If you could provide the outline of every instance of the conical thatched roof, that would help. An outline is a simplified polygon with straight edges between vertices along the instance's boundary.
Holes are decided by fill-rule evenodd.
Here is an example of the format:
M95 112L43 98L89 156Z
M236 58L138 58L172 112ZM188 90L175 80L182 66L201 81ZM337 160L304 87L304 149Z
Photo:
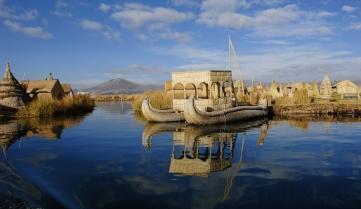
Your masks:
M25 91L17 80L11 72L9 63L7 63L5 72L2 80L0 80L0 105L7 107L16 108L23 106L29 101L29 98Z
M11 64L7 63L6 68L2 81L2 83L7 83L13 85L19 85L19 83L12 73L10 69L10 65Z

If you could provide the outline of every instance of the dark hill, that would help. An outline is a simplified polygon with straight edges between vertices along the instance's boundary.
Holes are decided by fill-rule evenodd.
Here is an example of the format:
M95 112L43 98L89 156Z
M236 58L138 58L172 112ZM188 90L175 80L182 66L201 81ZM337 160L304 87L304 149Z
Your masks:
M98 94L108 94L129 93L134 93L141 92L149 90L157 90L162 89L162 86L152 85L145 85L132 82L122 78L116 78L118 79L113 79L90 88L84 90L84 91L93 93Z

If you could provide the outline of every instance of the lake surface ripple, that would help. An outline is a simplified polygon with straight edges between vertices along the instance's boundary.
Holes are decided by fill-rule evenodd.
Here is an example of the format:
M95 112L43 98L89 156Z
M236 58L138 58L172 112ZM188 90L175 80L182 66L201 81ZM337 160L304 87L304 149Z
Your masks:
M42 121L33 119L25 120L8 120L0 122L0 143L3 152L0 162L0 204L6 202L6 197L22 200L35 207L46 208L102 208L179 208L183 209L194 208L200 209L225 208L361 208L361 120L356 118L337 120L320 120L298 119L259 121L203 127L187 126L183 123L147 124L141 119L134 117L129 104L113 103L104 103L97 106L95 111L88 116Z

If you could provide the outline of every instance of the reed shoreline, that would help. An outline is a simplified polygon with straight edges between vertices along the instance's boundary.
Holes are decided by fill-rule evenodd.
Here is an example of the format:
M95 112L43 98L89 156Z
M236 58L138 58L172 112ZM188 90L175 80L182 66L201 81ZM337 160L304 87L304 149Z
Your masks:
M292 104L284 98L276 100L274 104L269 107L269 111L270 115L277 116L303 116L301 115L316 117L320 117L324 115L356 116L361 116L361 100L356 100L344 101L340 100L334 102L322 100L316 100L312 101L309 98L296 95L296 102ZM172 96L163 91L150 91L146 92L133 94L113 95L99 95L92 97L97 101L126 101L131 103L134 113L141 115L141 104L144 99L149 96L153 107L159 109L163 109L172 108Z
M355 116L361 116L361 103L312 103L310 104L287 105L277 105L273 106L273 114L276 116L281 116L304 115L310 115L314 116L331 115L337 115L344 116L348 115Z
M94 100L87 95L77 95L73 97L67 97L60 100L52 99L39 99L31 101L29 104L16 110L17 109L0 108L0 114L2 117L21 118L39 118L43 119L56 117L69 116L76 116L85 114L93 111L95 106Z

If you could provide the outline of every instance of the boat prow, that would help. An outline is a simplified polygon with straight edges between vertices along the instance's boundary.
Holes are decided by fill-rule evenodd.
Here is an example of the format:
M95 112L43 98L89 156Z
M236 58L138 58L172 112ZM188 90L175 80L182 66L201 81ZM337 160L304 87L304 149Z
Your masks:
M161 133L174 132L184 129L184 128L186 124L182 122L183 123L175 122L171 122L167 123L147 123L144 128L143 130L142 137L142 143L144 147L148 150L150 150L151 146L151 140L153 136Z
M268 113L267 108L262 106L240 106L226 109L218 111L208 112L202 112L196 108L194 102L194 98L190 98L185 102L184 111L184 115L185 119L188 124L201 125L207 125L223 123L227 123L237 121L247 121L258 118L263 118L267 117Z
M150 99L148 96L147 98L143 100L141 109L144 117L149 121L152 122L171 122L184 121L184 117L183 112L179 112L172 109L162 110L158 110L153 108L150 103Z

